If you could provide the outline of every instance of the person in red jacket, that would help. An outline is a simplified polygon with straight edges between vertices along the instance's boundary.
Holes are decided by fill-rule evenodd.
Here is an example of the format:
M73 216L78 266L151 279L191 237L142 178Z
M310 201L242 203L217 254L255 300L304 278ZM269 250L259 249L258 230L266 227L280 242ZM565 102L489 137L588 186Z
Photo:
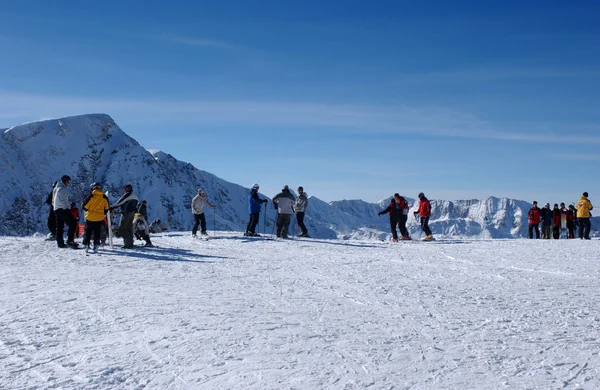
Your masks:
M80 237L79 230L80 212L75 202L73 202L72 201L70 210L69 210L77 224L76 226L75 233L75 237L79 238Z
M533 201L533 207L529 210L528 215L528 235L530 239L533 239L533 231L535 231L536 235L535 239L539 239L540 233L539 228L539 224L541 220L540 210L537 205L537 201Z
M431 205L429 201L425 196L424 193L419 193L418 197L419 199L419 206L418 211L414 212L415 216L419 215L420 219L421 228L426 235L423 241L433 241L434 239L431 231L428 225L429 220L431 215Z

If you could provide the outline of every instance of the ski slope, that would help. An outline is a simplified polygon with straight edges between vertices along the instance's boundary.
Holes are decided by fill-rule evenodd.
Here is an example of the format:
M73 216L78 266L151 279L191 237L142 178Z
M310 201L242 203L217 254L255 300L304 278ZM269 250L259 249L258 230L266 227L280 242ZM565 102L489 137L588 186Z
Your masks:
M158 247L129 250L102 248L99 255L85 256L83 250L61 249L39 237L0 237L0 389L479 389L511 389L600 388L600 240L442 240L429 243L300 239L281 241L242 237L240 233L218 232L207 241L190 239L189 232L156 234L151 239Z

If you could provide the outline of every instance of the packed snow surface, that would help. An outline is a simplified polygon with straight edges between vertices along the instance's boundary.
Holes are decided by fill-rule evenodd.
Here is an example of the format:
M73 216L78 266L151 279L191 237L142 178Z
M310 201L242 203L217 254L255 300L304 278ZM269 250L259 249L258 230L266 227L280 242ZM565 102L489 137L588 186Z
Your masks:
M0 389L514 389L600 388L600 240L450 240L393 243L371 240L344 241L317 239L270 240L242 237L240 233L218 232L207 241L192 239L187 232L153 235L156 248L114 249L103 247L98 255L86 256L83 250L61 249L39 237L0 237L0 303Z

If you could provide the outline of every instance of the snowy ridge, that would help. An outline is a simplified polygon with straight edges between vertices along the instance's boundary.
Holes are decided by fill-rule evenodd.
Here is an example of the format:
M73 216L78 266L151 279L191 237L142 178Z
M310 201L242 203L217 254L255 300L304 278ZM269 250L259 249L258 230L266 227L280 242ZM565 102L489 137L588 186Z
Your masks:
M53 183L64 174L71 175L70 199L79 204L95 180L101 182L113 201L120 197L124 184L131 183L138 198L148 200L150 220L159 219L172 230L190 230L193 222L189 203L199 187L205 189L210 201L217 205L217 209L207 211L208 229L244 231L248 219L247 210L248 187L229 182L182 161L160 150L146 150L135 140L127 135L107 114L90 114L25 124L3 130L0 143L0 217L4 222L0 227L0 235L26 235L45 231L47 208L43 203ZM432 216L430 225L436 237L508 238L525 237L527 228L527 211L530 207L529 203L512 199L491 197L483 200L442 201L432 199ZM357 200L344 200L326 203L311 195L305 221L312 237L349 239L372 238L389 239L389 221L386 216L377 217L377 213L387 206L389 197L375 204ZM265 221L264 208L257 228L260 233L273 231L275 211L269 202ZM410 213L407 227L412 235L419 236L422 231ZM592 219L592 235L597 237L600 224L597 217ZM299 232L293 221L292 233Z

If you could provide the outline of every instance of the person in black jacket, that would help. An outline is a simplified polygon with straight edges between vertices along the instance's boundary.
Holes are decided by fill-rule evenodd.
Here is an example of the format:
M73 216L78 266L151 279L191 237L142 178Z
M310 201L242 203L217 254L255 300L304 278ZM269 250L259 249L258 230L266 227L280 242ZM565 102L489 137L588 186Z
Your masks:
M389 213L390 223L390 227L392 235L392 241L397 243L398 237L396 229L396 226L398 222L398 217L401 211L400 206L396 201L395 196L400 194L395 194L391 199L389 204L387 208L382 211L378 212L379 217L380 216L386 213Z
M137 210L138 198L133 192L133 188L131 184L127 184L124 188L124 192L120 199L110 207L110 210L114 210L115 208L120 207L122 216L119 224L118 231L119 236L123 237L124 242L123 249L130 249L134 247L134 241L133 222L134 216Z

